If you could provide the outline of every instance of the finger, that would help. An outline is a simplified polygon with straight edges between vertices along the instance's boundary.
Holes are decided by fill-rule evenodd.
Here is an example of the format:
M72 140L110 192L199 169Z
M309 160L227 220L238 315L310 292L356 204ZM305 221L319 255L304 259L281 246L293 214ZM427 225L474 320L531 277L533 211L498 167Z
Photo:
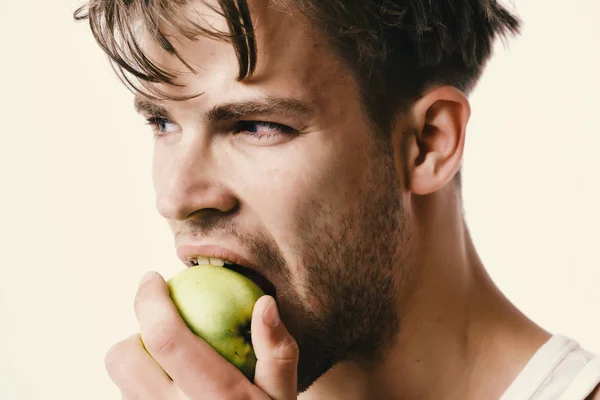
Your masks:
M149 400L154 399L163 399L167 398L172 389L172 381L162 369L149 355L143 347L139 334L135 334L120 342L113 346L107 353L105 357L105 366L110 377L120 390L123 397L128 400L145 399Z
M269 395L272 399L280 400L297 399L297 369L299 353L297 344L280 320L277 306L272 296L262 296L254 306L251 329L253 346L257 357L257 363L254 383Z
M261 392L248 381L242 373L222 357L207 343L192 333L178 313L170 297L168 288L163 278L158 273L150 273L142 280L136 296L135 310L140 326L143 343L148 351L185 394L192 399L207 398L232 399L254 397Z

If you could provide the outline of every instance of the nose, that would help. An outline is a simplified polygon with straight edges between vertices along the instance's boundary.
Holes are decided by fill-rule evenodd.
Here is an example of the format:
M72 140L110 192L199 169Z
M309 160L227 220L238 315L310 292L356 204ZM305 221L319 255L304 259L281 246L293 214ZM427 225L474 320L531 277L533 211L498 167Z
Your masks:
M175 157L171 154L168 162L162 163L155 161L155 176L156 206L160 214L166 219L182 221L188 219L193 215L198 216L207 212L223 214L230 212L236 208L239 200L219 177L218 164L208 153L201 154L189 151Z

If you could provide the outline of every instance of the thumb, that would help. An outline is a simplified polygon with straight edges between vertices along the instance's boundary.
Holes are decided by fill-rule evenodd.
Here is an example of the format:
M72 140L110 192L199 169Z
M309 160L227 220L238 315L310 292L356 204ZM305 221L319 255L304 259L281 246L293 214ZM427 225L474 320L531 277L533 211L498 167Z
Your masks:
M254 307L251 328L253 345L257 359L254 382L261 389L271 398L275 400L284 400L297 399L297 369L299 353L298 346L281 321L275 300L271 296L265 295L258 300Z

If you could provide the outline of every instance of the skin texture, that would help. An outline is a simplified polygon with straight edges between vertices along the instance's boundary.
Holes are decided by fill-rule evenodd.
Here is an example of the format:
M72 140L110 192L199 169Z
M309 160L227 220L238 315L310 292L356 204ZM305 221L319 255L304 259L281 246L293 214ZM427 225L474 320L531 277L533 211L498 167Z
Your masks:
M172 95L203 94L186 102L166 101L159 104L167 113L157 126L153 173L158 209L173 231L175 244L217 245L242 255L275 285L282 324L268 295L259 300L253 314L252 337L258 360L254 386L185 328L165 293L164 279L154 274L142 282L136 300L136 308L147 356L137 334L114 347L106 358L109 372L127 399L296 398L296 377L304 399L468 399L498 398L549 334L528 320L498 291L485 272L464 223L460 193L452 179L460 167L470 109L466 96L452 87L432 87L403 114L387 138L374 133L360 103L355 80L314 27L295 12L264 7L266 2L252 3L259 51L257 70L253 78L237 83L237 61L231 45L203 38L175 41L180 52L196 69L196 73L186 72L181 64L146 41L147 53L164 67L182 72L178 80L182 88L161 87ZM291 135L269 125L256 125L210 117L213 107L232 102L263 101L268 98L295 99L306 106L302 114L276 111L264 115L240 114L239 120L284 124L294 129ZM219 28L226 29L223 21L199 4L193 10L203 12ZM149 107L139 106L144 115Z
M354 82L331 55L321 39L314 36L306 46L289 47L282 41L264 45L278 55L278 61L271 63L267 52L252 81L232 85L238 70L230 44L201 40L184 47L180 52L204 69L191 79L181 79L191 93L205 92L199 98L182 104L173 102L165 104L170 116L166 134L157 139L155 148L154 175L159 210L174 231L176 242L223 243L229 248L232 235L237 248L251 247L250 254L277 288L277 300L283 316L301 349L299 380L302 391L342 357L377 357L378 345L388 343L399 327L394 302L402 279L393 270L394 266L405 269L403 258L410 252L404 232L400 192L390 144L382 139L375 140L361 111ZM311 108L309 118L288 117L274 114L260 118L290 126L300 133L272 138L255 138L243 133L232 135L229 121L222 123L225 133L215 133L220 127L197 121L212 107L218 104L260 99L266 96L297 99ZM312 35L307 26L297 25L292 41L301 42ZM276 33L287 29L283 21L265 38L278 37ZM278 131L260 126L258 134L267 135ZM321 63L299 63L318 54ZM163 63L172 68L182 67L166 58ZM324 65L331 66L326 73L321 72Z

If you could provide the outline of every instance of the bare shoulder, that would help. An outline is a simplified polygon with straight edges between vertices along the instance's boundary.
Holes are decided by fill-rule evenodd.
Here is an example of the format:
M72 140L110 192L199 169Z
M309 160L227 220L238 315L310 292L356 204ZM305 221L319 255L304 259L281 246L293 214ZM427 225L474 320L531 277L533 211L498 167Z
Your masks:
M585 400L600 400L600 386L599 384L596 388Z

